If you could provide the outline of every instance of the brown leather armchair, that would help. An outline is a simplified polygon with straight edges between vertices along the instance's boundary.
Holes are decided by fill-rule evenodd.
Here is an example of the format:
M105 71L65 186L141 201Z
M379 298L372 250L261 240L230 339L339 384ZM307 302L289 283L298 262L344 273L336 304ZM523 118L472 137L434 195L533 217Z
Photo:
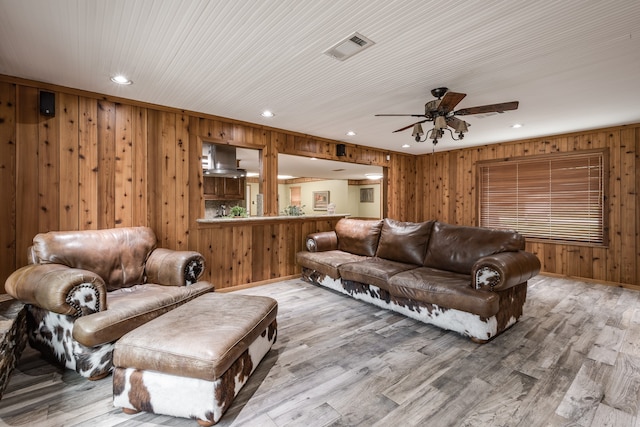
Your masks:
M112 229L41 233L35 237L29 251L29 265L16 270L7 280L5 286L7 293L27 305L27 331L30 345L49 358L89 379L98 379L108 375L112 368L112 353L115 342L126 333L194 298L214 290L213 284L198 280L204 271L204 258L197 252L156 248L156 236L149 227L129 227Z

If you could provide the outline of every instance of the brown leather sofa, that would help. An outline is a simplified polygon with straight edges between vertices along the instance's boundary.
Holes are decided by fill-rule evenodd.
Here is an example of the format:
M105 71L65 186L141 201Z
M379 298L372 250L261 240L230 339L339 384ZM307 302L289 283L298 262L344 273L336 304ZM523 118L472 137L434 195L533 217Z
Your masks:
M296 253L296 262L302 266L302 278L308 281L440 327L458 332L478 342L486 342L511 326L521 317L527 290L527 280L539 273L540 263L535 255L525 251L525 238L517 232L446 224L435 220L418 223L396 221L392 219L376 220L345 219L340 220L333 231L310 234L306 241L307 250Z
M204 259L200 253L189 251L175 251L156 247L156 236L149 227L131 227L111 229L44 233L36 235L29 250L29 265L16 270L6 281L5 288L8 294L27 304L27 332L30 345L50 358L90 379L105 377L112 370L112 354L115 342L126 333L184 303L214 289L212 284L198 280L204 271Z

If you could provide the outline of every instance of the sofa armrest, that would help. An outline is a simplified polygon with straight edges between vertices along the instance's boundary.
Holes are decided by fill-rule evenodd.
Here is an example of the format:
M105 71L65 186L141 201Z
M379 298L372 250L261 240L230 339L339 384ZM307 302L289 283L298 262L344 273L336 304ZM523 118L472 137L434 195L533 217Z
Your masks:
M204 272L205 264L204 258L200 253L193 251L177 251L168 249L158 248L151 252L147 260L146 265L147 282L150 283L173 286L181 286L190 285L197 282Z
M338 244L337 235L335 231L326 231L324 232L320 232L309 234L306 239L306 247L307 251L312 252L320 252L334 250L338 250Z
M480 258L474 265L472 269L472 287L476 289L488 289L494 291L503 290L525 282L539 273L541 266L540 262L534 254L522 250L511 252L503 252Z
M59 264L36 264L23 267L11 274L5 283L5 291L17 300L60 314L78 317L101 311L106 309L106 285L102 278L91 271L73 268Z

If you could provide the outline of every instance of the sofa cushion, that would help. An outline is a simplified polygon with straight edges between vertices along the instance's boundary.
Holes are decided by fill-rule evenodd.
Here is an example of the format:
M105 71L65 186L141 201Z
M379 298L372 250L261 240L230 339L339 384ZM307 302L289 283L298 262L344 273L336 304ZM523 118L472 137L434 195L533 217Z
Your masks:
M387 289L389 279L393 276L404 271L416 268L415 265L397 262L380 258L372 258L362 261L342 264L338 269L342 280L348 280L373 285L383 289Z
M498 313L500 296L496 293L486 290L475 290L470 286L471 276L425 267L421 267L396 274L389 279L387 291L392 295L407 298L416 301L438 305L439 307L455 309L476 314L482 317L490 317Z
M472 267L477 260L482 257L502 252L523 250L525 246L525 237L514 231L508 230L499 230L477 227L451 225L436 221L432 230L423 266L465 274L471 274Z
M57 263L72 267L91 271L99 275L104 281L109 291L145 282L145 264L149 254L156 248L156 237L152 229L145 227L124 227L112 229L72 231L40 233L34 237L31 258L38 263Z
M124 288L107 293L107 310L80 317L75 321L73 329L73 338L87 347L91 347L115 341L126 333L159 316L199 296L214 291L214 286L208 282L201 281L188 286L167 286L156 284L145 284Z
M338 279L340 275L338 267L343 264L353 262L366 260L367 257L337 250L330 250L332 251L312 252L301 251L296 254L296 260L297 264L328 276L334 279Z
M363 220L344 218L339 220L335 227L335 231L338 238L338 249L353 254L371 257L375 255L382 226L382 220Z
M377 250L376 256L390 260L418 265L422 265L425 257L427 245L434 221L430 221L419 223L397 221L392 219L384 219Z

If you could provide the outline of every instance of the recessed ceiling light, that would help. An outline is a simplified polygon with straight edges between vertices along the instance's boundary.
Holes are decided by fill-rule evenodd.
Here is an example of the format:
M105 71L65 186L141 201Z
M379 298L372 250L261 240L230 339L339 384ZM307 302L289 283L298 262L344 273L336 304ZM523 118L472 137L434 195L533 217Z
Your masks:
M403 143L402 148L409 148L412 146L408 144L404 144Z
M287 175L277 175L277 179L283 180L295 178L293 176Z
M266 117L274 117L275 115L274 113L268 110L266 110L261 113L261 116Z
M133 82L126 77L122 75L111 76L111 81L118 84L125 85L129 85Z
M349 136L355 136L356 134L357 133L353 131L350 131L346 132L346 135Z
M259 177L259 173L255 172L247 172L246 177Z
M517 123L513 124L512 123L511 128L513 128L515 129L523 127L523 124Z
M373 180L377 179L381 179L383 176L382 174L378 173L366 173L365 176L366 177L369 179Z

